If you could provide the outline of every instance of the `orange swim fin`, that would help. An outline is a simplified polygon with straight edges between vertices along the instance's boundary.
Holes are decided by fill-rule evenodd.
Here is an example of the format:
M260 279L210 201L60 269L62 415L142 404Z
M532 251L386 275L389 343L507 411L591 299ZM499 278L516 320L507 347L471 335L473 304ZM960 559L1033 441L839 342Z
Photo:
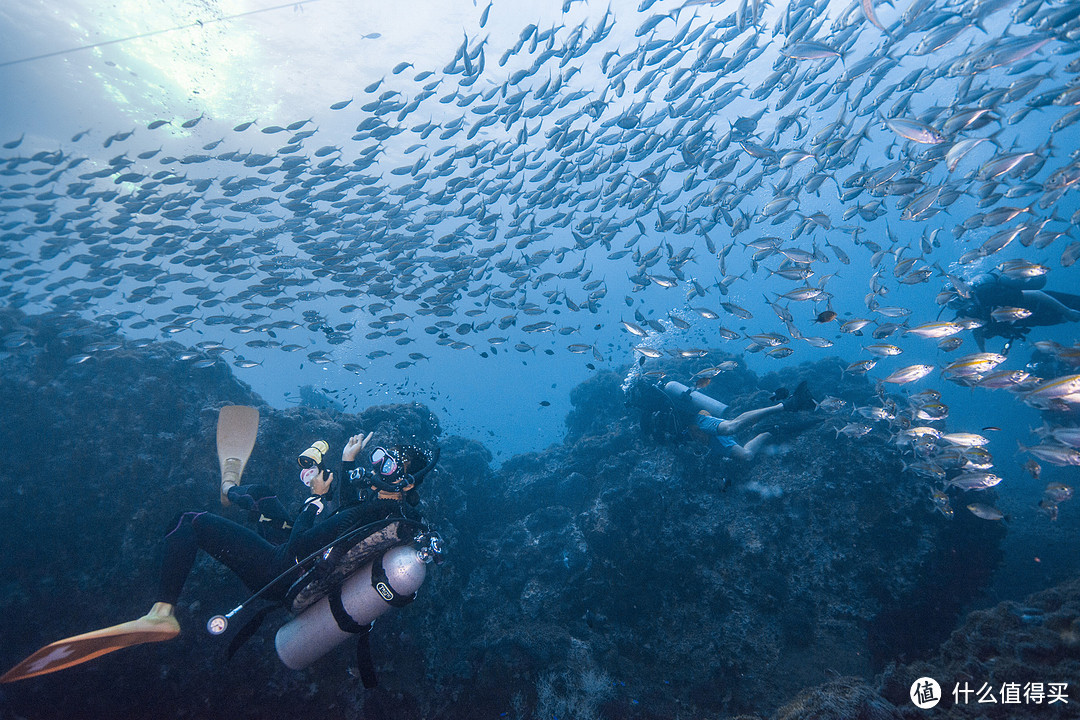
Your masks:
M222 407L219 413L217 428L217 448L221 473L221 505L230 505L226 495L230 486L239 485L242 473L255 443L259 420L259 412L255 407L231 405Z
M89 661L106 654L123 648L145 643L166 641L175 637L181 632L177 621L171 614L171 605L167 614L160 614L157 604L150 614L139 619L54 642L37 651L0 677L0 683L8 683L66 669Z

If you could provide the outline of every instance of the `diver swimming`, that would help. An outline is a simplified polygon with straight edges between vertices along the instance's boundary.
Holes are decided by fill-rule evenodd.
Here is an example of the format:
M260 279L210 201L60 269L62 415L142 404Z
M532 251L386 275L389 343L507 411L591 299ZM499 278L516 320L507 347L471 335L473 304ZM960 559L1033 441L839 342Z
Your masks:
M300 481L312 491L294 520L290 520L281 503L261 486L240 484L243 472L255 442L259 413L254 407L228 406L221 408L218 423L218 450L221 472L220 492L222 505L234 504L259 516L256 530L205 511L181 512L169 526L155 600L148 614L134 620L49 644L0 677L0 682L11 682L61 670L128 646L174 639L181 632L174 610L200 549L227 567L255 594L229 614L212 617L207 627L214 636L226 632L230 619L258 600L260 604L234 634L229 655L256 631L268 613L283 606L296 616L279 630L276 641L278 656L291 669L303 668L349 637L357 636L361 680L367 688L376 684L366 638L375 619L389 608L407 605L424 579L428 562L441 561L441 538L427 528L418 509L418 488L439 460L438 448L430 455L412 445L367 448L374 433L351 435L342 451L340 472L335 474L328 466L329 443L318 439L297 456Z
M642 432L659 442L670 440L679 441L688 437L702 437L708 442L710 454L719 457L750 461L773 439L771 433L763 431L741 445L736 438L736 433L777 412L786 411L814 410L815 403L805 381L801 382L792 393L783 388L773 396L773 404L745 411L732 419L721 418L729 406L716 399L676 381L670 381L662 385L638 379L627 391L626 403L640 410L639 420Z
M957 313L957 318L974 319L982 324L973 329L973 335L981 351L985 351L986 340L993 337L1002 337L1006 341L1002 353L1006 354L1016 340L1024 339L1034 326L1048 326L1080 321L1080 295L1044 289L1047 281L1045 274L1027 276L997 272L980 274L972 280L963 295L958 294L947 305Z

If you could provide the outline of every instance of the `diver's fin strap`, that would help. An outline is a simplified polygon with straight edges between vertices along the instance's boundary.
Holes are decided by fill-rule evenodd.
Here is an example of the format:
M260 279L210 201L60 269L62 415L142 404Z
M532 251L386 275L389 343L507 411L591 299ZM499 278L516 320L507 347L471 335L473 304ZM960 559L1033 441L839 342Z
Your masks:
M357 623L348 613L344 607L341 596L341 587L337 585L327 596L330 609L337 625L344 632L354 634L366 633L371 627Z
M398 608L406 606L414 600L416 596L415 592L406 596L399 593L393 589L383 566L383 552L373 561L371 575L371 585L387 603Z
M376 687L378 683L370 648L370 625L366 630L358 635L357 642L357 656L358 670L363 686L368 689Z
M237 630L227 649L226 659L231 660L236 651L248 641L261 627L265 619L277 606L272 604L268 604L259 610Z

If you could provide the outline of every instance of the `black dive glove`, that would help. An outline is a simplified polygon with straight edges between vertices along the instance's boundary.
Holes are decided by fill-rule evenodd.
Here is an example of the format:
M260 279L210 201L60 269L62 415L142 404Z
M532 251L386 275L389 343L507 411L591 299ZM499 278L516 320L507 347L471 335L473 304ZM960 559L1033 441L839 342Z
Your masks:
M229 501L241 508L247 510L254 510L256 507L256 499L249 494L247 486L231 486L226 494Z

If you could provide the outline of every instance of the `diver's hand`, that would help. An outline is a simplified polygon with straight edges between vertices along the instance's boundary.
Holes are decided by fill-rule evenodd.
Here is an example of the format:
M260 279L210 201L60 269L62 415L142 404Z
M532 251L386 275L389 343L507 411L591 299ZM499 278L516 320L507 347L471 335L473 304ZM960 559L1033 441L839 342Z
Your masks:
M256 501L246 490L239 486L235 486L230 487L227 493L227 498L236 505L246 510L254 510L256 506Z
M342 461L353 461L360 450L364 448L373 436L373 432L369 432L365 437L362 433L350 437L343 450L342 457Z

